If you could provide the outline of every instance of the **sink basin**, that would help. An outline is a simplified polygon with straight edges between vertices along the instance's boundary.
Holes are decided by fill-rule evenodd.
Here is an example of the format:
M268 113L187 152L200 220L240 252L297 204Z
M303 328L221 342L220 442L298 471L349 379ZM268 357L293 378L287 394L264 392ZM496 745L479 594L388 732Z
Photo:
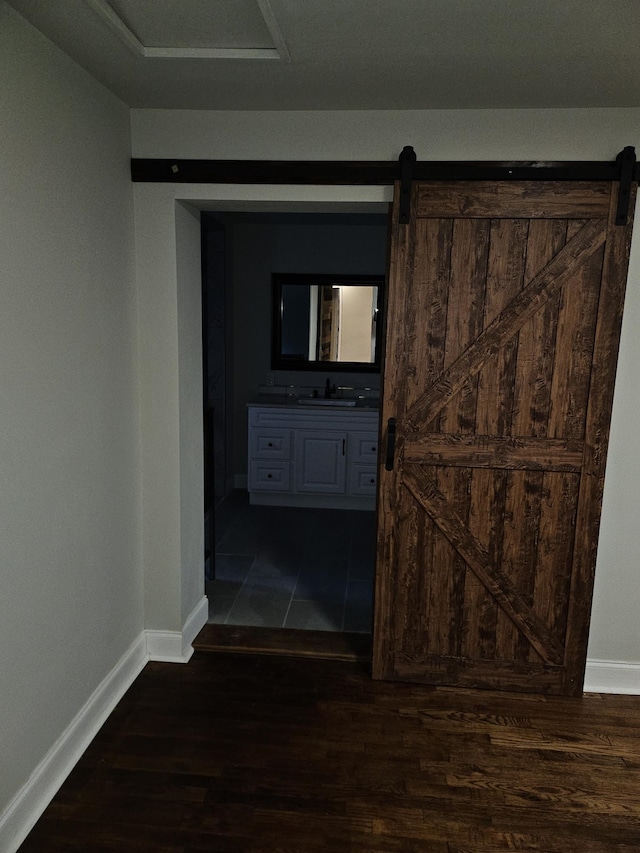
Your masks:
M336 399L314 398L311 397L307 398L298 398L298 403L305 405L336 407L345 407L343 406L353 407L356 403L355 399Z

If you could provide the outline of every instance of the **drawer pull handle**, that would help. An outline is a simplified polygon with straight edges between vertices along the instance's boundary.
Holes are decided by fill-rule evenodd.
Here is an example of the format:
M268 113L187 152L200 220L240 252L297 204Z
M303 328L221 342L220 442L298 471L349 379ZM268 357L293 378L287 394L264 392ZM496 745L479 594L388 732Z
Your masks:
M372 452L376 452L377 449L374 445L371 449Z
M273 447L273 443L271 442L269 442L268 445L268 447L271 447L269 448Z
M267 477L267 479L272 479L273 474L272 476L272 474L268 474Z
M375 478L371 478L370 481L371 484L374 484L375 482Z

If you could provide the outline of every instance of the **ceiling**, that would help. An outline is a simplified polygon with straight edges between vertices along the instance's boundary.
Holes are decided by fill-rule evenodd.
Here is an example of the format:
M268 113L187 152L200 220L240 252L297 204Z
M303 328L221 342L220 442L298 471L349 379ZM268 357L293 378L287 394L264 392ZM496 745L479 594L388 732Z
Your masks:
M310 110L494 108L640 107L640 0L9 0L9 4L132 108L250 110Z

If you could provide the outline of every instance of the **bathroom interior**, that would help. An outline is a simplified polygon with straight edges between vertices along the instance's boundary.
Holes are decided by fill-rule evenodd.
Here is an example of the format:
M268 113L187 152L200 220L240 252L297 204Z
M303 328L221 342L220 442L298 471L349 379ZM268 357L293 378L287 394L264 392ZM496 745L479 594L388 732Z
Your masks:
M380 397L380 351L387 249L388 213L383 206L374 212L210 211L202 212L202 235L205 443L205 587L209 602L210 624L368 634L371 630L375 545L375 480Z

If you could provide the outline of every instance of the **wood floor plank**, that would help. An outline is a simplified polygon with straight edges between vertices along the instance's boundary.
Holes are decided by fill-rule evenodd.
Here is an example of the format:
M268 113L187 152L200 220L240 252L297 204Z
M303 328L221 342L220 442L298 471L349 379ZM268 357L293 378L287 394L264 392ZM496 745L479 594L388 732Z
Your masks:
M274 655L199 652L185 666L149 663L115 710L21 847L21 853L116 853L306 853L495 853L518 850L533 853L629 853L640 849L640 697L594 696L569 698L437 688L372 681L362 663Z

